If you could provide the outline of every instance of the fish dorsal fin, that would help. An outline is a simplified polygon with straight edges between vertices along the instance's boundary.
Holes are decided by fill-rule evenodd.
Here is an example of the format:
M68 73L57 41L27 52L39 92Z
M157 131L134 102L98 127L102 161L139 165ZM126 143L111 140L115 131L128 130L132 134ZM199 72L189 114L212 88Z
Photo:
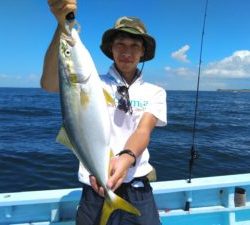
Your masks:
M56 138L56 141L61 144L66 146L67 147L72 150L74 149L72 144L71 143L64 127L65 126L61 126L61 127L58 134Z
M107 90L103 88L103 91L104 95L107 105L111 105L114 106L115 104L115 102L111 95L109 94Z

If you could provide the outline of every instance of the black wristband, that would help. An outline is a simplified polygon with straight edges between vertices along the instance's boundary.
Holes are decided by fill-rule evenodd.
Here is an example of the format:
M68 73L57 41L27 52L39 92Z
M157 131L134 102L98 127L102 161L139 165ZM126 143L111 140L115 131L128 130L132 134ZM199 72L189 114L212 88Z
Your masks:
M127 154L133 157L134 159L134 163L130 166L133 167L136 165L136 157L134 153L130 150L128 149L124 149L126 150L123 150L116 155L117 156L119 156L123 154Z

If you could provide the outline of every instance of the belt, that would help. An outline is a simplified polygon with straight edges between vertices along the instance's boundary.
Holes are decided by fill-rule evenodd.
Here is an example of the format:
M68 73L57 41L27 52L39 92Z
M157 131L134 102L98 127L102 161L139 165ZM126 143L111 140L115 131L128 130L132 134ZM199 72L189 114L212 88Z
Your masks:
M142 177L137 177L132 180L131 181L127 183L123 183L122 185L127 186L131 186L135 188L143 187L149 183L149 181L147 177L148 176L144 176Z

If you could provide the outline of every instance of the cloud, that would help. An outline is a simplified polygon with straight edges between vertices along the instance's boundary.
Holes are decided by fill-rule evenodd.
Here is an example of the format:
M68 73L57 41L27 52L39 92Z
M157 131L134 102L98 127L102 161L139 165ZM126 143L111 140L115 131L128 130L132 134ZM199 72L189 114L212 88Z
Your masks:
M40 80L40 76L36 74L31 74L29 75L28 75L26 79L28 80L26 81L37 81L38 80L39 81Z
M235 51L232 55L218 61L209 63L206 65L202 65L201 70L201 76L208 78L223 78L221 79L229 78L233 79L250 78L250 51L248 50L238 50L240 51ZM187 77L191 77L198 74L198 70L197 66L195 67L185 67L173 68L168 66L164 68L168 75L173 75Z
M241 50L239 51L235 51L232 55L221 60L216 62L209 63L205 69L204 68L203 74L210 77L229 78L250 78L250 51L248 50Z
M165 71L168 73L166 74L173 75L187 77L193 76L197 74L197 72L193 69L195 68L182 67L176 68L168 67L169 66L165 67Z
M188 62L190 61L187 58L187 53L186 55L187 51L191 48L190 47L189 45L184 45L184 46L180 48L180 49L176 51L171 54L171 57L179 61L187 63Z
M202 81L200 83L200 89L203 90L209 90L224 89L229 88L228 85L229 85L228 82L224 81L225 80L220 81L208 79L202 79Z
M8 77L6 74L0 74L0 80L5 79Z
M4 73L0 74L0 87L39 87L40 77L40 76L35 74L25 75L11 75L3 74Z

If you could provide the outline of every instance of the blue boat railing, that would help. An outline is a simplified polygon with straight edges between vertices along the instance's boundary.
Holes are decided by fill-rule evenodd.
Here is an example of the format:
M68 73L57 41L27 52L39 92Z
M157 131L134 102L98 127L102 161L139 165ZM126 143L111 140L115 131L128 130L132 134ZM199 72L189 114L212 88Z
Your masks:
M248 174L243 174L192 179L192 183L189 183L185 180L181 180L157 182L152 183L155 198L160 214L162 224L175 225L250 225L250 173ZM11 193L4 193L0 194L0 225L15 224L53 225L73 225L77 206L81 193L81 188L67 189L38 191ZM239 206L235 202L238 195L241 201ZM243 190L243 193L236 193L236 189Z

